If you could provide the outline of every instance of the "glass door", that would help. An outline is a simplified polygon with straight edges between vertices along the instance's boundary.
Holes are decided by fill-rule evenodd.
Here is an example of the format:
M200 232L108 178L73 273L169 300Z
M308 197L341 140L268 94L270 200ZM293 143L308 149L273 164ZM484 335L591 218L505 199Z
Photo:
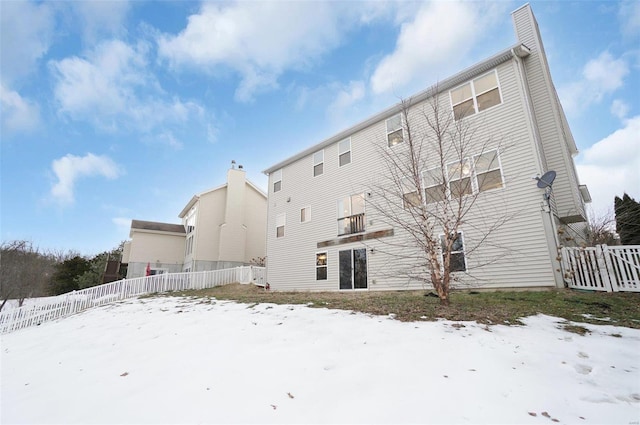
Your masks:
M348 290L351 289L367 289L367 270L366 249L362 248L363 249L345 250L339 252L339 263L340 289Z

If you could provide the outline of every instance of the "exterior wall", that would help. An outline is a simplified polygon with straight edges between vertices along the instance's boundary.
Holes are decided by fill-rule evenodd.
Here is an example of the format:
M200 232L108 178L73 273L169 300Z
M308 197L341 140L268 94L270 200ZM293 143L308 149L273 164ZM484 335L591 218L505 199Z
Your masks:
M451 111L448 88L486 72L487 65L496 67L503 103L463 119L478 140L477 153L499 146L504 188L481 193L461 229L464 239L468 272L455 274L457 284L475 287L545 287L562 286L562 278L557 261L558 229L563 223L573 229L581 226L585 219L584 206L572 157L577 150L551 78L537 24L529 6L525 5L512 14L518 41L525 45L525 50L518 45L446 80L447 86L439 96L440 111ZM341 250L364 248L367 253L368 288L384 290L423 287L420 282L401 278L405 269L415 265L417 250L408 235L380 212L380 194L376 189L387 173L381 152L387 149L407 149L402 143L392 148L386 146L386 120L399 110L391 108L269 169L269 198L267 220L267 280L273 289L290 290L339 290L339 254ZM359 193L365 193L365 232L358 234L372 237L338 236L337 203L340 198ZM428 109L429 100L418 93L410 110L411 125L414 136L420 137L426 121L421 113ZM550 202L545 201L532 176L541 174L554 169L557 174ZM351 163L340 168L338 146L343 137L351 137ZM315 259L319 252L327 253L327 279L317 281ZM323 174L314 178L314 153L322 149L324 153ZM276 237L276 222L285 215L284 237ZM432 152L425 152L426 170L440 158ZM305 223L300 220L300 208L310 208L311 219ZM506 221L483 240L491 226L507 216ZM274 192L274 175L281 176L281 190ZM391 207L402 213L401 200ZM405 253L405 259L399 259L397 253ZM488 141L488 146L479 146Z
M182 271L182 265L184 257L184 250L185 236L164 232L133 231L129 252L127 278L131 278L145 276L146 267L149 262L152 268L162 268L167 269L171 272L178 272Z
M529 5L525 5L514 12L512 16L518 40L527 46L531 51L530 56L524 59L524 63L536 122L542 142L544 159L548 168L543 171L556 170L557 176L553 186L554 206L554 212L562 221L573 222L586 220L584 204L578 188L578 180L572 156L578 153L552 81L537 22Z
M224 222L224 218L227 187L224 187L201 195L197 205L198 210L197 219L197 225L195 233L193 253L192 257L194 261L213 261L219 258L220 225Z
M266 240L267 210L267 200L264 194L247 183L245 191L245 202L243 214L246 227L246 238L244 242L245 246L244 250L245 254L243 261L248 264L254 259L266 256Z
M385 119L351 135L351 163L342 167L338 164L338 144L334 143L324 149L324 174L313 178L313 154L286 165L282 169L282 189L274 194L272 174L269 180L269 195L267 233L267 280L273 289L290 290L339 290L338 251L347 249L367 248L369 289L383 290L421 288L423 284L398 277L407 265L388 253L391 249L389 242L402 246L405 252L412 253L411 243L398 227L390 225L371 205L377 202L374 188L386 171L380 150L387 149ZM504 103L464 119L476 132L478 143L491 140L493 144L484 150L500 146L502 167L505 183L505 188L480 194L472 214L462 228L466 248L477 244L493 221L507 215L511 217L475 252L467 254L469 274L456 274L462 285L490 287L555 287L552 258L549 250L545 222L550 217L541 209L542 192L531 178L543 168L537 152L533 127L527 113L527 100L523 94L516 61L508 61L497 68ZM318 242L337 239L337 199L357 193L365 193L366 232L382 231L392 228L395 236L322 248L318 248ZM328 252L327 280L315 281L315 256L316 252ZM414 130L425 124L420 112L429 110L428 101L412 106L411 119ZM285 236L276 238L276 216L286 213ZM300 209L304 207L311 207L311 222L300 223ZM439 98L441 108L451 111L448 93L442 93ZM438 157L430 152L432 164L436 164ZM406 148L406 144L399 144L392 149Z

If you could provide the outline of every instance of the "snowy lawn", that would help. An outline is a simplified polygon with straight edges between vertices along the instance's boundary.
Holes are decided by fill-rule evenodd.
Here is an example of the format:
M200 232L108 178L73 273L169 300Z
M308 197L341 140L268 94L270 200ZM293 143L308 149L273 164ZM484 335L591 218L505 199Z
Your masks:
M471 322L401 322L385 317L300 306L266 304L250 305L224 301L167 297L125 301L2 336L0 423L122 424L249 423L486 423L638 423L640 419L640 330L606 325L580 324L592 332L583 336L560 329L562 319L546 316L524 318L525 326L484 326Z

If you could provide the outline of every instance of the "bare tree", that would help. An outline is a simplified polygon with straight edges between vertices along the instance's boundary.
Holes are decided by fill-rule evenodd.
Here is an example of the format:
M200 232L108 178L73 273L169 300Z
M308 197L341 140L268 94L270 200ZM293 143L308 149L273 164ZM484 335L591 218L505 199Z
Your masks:
M32 297L45 296L49 281L53 273L56 261L52 256L42 252L29 241L19 240L3 243L0 248L0 295L2 299L0 310L4 307L9 299L17 299L20 307L25 299Z
M396 138L390 133L384 147L380 151L386 167L381 174L381 180L374 185L376 195L369 203L386 222L402 233L407 237L379 239L387 253L397 258L407 278L432 285L443 305L448 305L450 289L459 271L468 274L467 259L481 245L492 244L490 235L510 218L505 211L486 215L476 207L479 193L505 185L499 164L501 141L469 124L457 110L455 116L449 108L441 107L437 94L422 107L413 106L410 99L401 101L402 139ZM472 242L464 240L461 231L463 224L466 229L472 228L479 236ZM497 261L501 254L491 258L483 257L484 264ZM464 253L461 248L464 242Z

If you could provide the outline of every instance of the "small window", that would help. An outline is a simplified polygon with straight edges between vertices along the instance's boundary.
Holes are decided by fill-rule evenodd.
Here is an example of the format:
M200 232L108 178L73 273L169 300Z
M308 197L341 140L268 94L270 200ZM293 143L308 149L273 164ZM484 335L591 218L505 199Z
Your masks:
M419 193L420 188L416 186L415 182L409 178L402 178L403 202L403 208L407 209L420 206L421 205L421 201Z
M277 192L281 190L282 186L282 169L279 170L273 173L273 192Z
M464 249L464 243L463 236L462 232L457 232L452 244L450 254L450 261L449 268L450 272L466 271L466 261ZM444 234L440 236L441 243L441 247L443 255L447 252L447 248Z
M339 166L343 166L349 164L351 161L351 142L350 138L348 138L343 140L338 143L339 155Z
M444 176L441 167L437 167L423 172L423 177L425 188L425 199L427 204L444 201L447 197L446 192L446 185Z
M502 102L496 71L493 71L460 86L450 91L450 98L455 120L459 120L467 116L472 115L499 104Z
M282 213L277 215L276 220L276 237L279 238L284 237L285 226L286 218L286 213Z
M316 280L327 280L327 252L323 252L321 253L316 253Z
M388 145L390 148L404 141L403 136L402 119L401 114L398 114L386 120L387 137Z
M301 223L305 223L311 221L311 211L310 207L305 207L300 209L300 221Z
M472 194L471 177L471 166L468 159L464 159L464 160L451 163L447 165L449 185L449 191L452 198L460 198L466 195Z
M494 189L502 188L504 184L502 173L499 160L498 151L490 151L474 157L474 161L477 184L478 191L481 192Z
M314 177L318 176L323 174L324 152L324 150L323 150L316 152L313 156L313 173Z

